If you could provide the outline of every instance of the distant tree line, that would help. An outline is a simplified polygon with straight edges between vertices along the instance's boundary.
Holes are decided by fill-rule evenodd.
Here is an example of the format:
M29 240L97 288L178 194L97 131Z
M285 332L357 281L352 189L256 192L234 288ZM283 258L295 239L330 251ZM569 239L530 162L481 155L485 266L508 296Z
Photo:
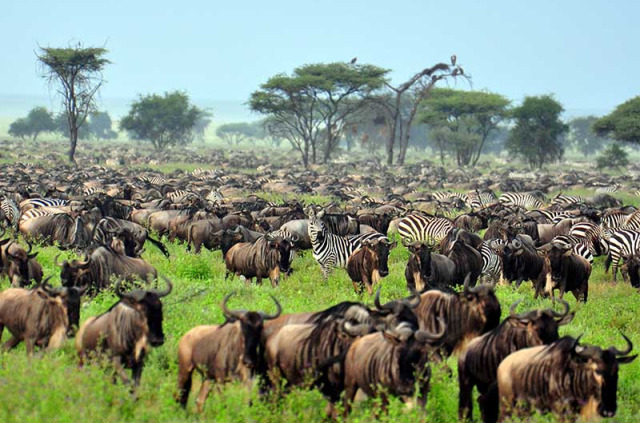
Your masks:
M237 122L220 125L215 132L218 137L233 146L260 140L277 146L286 141L298 153L305 166L328 162L337 154L359 147L373 154L381 150L387 165L404 165L409 148L430 149L444 163L445 158L453 158L459 166L476 165L483 153L505 151L536 168L561 159L568 147L588 157L605 149L600 162L624 152L620 145L612 146L610 139L632 145L640 145L640 97L636 97L620 105L610 114L601 118L590 116L576 118L566 123L561 120L563 106L550 95L526 97L516 108L502 95L485 91L473 91L441 87L470 80L454 54L449 60L426 67L398 85L392 85L388 78L389 70L370 64L340 62L307 64L294 69L291 74L280 73L270 78L251 94L248 103L251 110L265 116L260 122ZM98 111L94 98L104 82L102 72L110 62L106 57L107 49L78 45L65 48L40 48L36 55L43 78L56 87L62 101L62 111L56 115L42 107L35 107L27 116L12 122L9 132L14 137L35 139L44 132L58 132L70 139L69 159L73 162L77 139L111 139L116 137L109 114ZM192 104L186 92L174 91L160 94L140 95L120 122L120 128L133 139L149 142L159 151L171 146L183 145L204 137L205 130L211 122L212 114Z

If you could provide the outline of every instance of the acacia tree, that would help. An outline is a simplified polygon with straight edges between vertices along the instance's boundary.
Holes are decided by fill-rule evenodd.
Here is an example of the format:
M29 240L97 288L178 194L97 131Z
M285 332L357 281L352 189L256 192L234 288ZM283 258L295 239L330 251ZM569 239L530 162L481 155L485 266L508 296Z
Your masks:
M506 144L507 149L511 154L519 156L529 164L531 168L541 168L546 162L560 160L564 154L563 143L563 136L570 128L560 120L560 116L563 111L562 105L548 95L534 97L525 97L523 104L513 110L513 116L515 120L515 125L512 129Z
M640 95L617 106L615 110L609 114L599 119L594 123L593 128L599 136L609 136L618 141L634 144L640 144Z
M232 123L220 125L216 130L216 135L232 146L235 142L236 147L243 141L252 138L256 136L258 132L258 126L245 122L239 122L237 123Z
M451 64L439 63L431 67L422 70L403 83L395 87L386 82L385 84L391 93L381 97L378 101L387 114L389 125L388 138L386 146L387 162L389 166L393 164L394 147L398 146L397 162L398 166L404 164L411 133L411 128L421 102L425 99L436 84L441 81L459 77L469 78L464 75L464 71L457 63L457 59L455 55L451 57Z
M570 129L568 139L569 144L574 147L585 156L591 155L596 153L602 149L606 143L606 139L597 135L593 129L593 125L599 119L594 116L586 116L584 117L577 117L568 122L569 127Z
M186 93L175 91L170 93L166 93L162 96L155 94L140 96L139 100L133 103L129 112L120 122L120 128L127 131L133 139L151 142L156 151L163 151L167 146L188 144L193 141L194 135L193 131L196 123L206 112L191 104Z
M295 69L292 75L279 74L271 78L250 96L249 104L252 110L268 116L265 126L268 132L273 136L289 140L293 147L300 152L305 167L317 162L319 146L324 147L323 161L327 161L339 143L345 124L349 118L367 103L374 91L382 86L387 71L372 65L338 63L304 65Z
M56 129L56 125L52 113L42 106L31 109L26 118L20 118L10 124L9 133L11 135L23 139L28 136L29 136L35 141L40 134L44 132L54 132Z
M41 66L43 77L51 84L57 83L58 87L57 91L61 96L63 108L67 121L70 144L69 160L74 163L79 129L85 122L90 113L96 110L95 97L104 82L102 72L105 66L111 62L105 58L107 50L103 48L90 47L84 48L80 43L74 47L64 48L56 48L48 47L39 49L39 54L35 54Z
M99 111L92 114L91 115L88 126L90 136L95 138L99 140L106 140L113 139L117 138L117 134L112 128L113 124L110 115L106 112L99 112Z
M419 120L427 124L433 129L440 128L447 129L439 132L440 136L448 133L452 134L448 144L449 149L455 152L458 166L471 164L476 166L489 135L497 130L498 126L509 114L509 100L498 94L479 91L466 91L435 88L422 103L420 113Z

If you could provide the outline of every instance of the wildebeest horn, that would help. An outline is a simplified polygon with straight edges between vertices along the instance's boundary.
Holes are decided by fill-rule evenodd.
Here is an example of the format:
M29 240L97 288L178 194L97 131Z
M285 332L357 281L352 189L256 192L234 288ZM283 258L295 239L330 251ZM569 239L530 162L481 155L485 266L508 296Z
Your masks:
M381 286L380 288L379 286L374 299L374 303L377 309L381 311L384 310L386 310L386 305L381 305L380 300L380 296Z
M167 296L172 290L173 286L172 282L166 276L162 276L162 278L165 282L167 286L165 290L164 291L152 290L148 291L155 294L160 298Z
M239 226L237 226L231 231L235 233L240 233L240 229Z
M61 254L62 253L58 253L54 258L54 265L59 266L57 267L61 267L65 264L63 263L59 263L58 259Z
M512 242L514 248L518 249L522 248L522 242L520 240L516 239L515 238Z
M291 242L295 243L299 241L299 236L296 234L291 234L290 238Z
M280 316L282 312L282 308L280 304L277 299L273 296L271 294L271 297L274 301L276 303L277 309L276 313L272 315L269 315L263 312L260 312L260 314L263 318L265 320L270 320L275 319Z
M610 347L610 351L614 353L617 356L624 356L628 354L632 351L633 347L632 343L628 337L622 333L621 332L622 337L626 340L627 346L626 350L622 351L614 347Z
M569 303L562 299L559 301L563 304L564 308L564 312L563 313L559 313L553 310L551 310L552 315L557 318L564 318L569 312Z
M84 262L80 262L78 265L78 267L83 268L85 268L89 266L91 262L91 256L87 253L85 253Z
M419 293L414 289L410 289L411 296L403 300L407 306L411 308L415 308L419 305L421 301L421 297ZM416 299L415 304L412 302L415 298Z
M364 335L365 329L368 329L368 324L364 323L355 324L355 325L348 321L343 321L341 325L341 331L353 337L360 336Z
M419 330L414 334L415 339L422 343L434 343L440 341L444 337L446 330L446 324L442 318L437 318L438 321L441 328L439 332L434 334L428 331L423 330Z
M471 278L471 274L469 271L465 277L463 285L463 292L467 293L470 291L471 285L470 287Z
M48 282L51 278L53 276L50 276L41 282L40 286L47 294L51 295L55 295L58 293L54 290L56 289L52 290L50 286L48 286Z
M31 253L32 249L32 244L27 240L24 241L27 243L27 244L29 248L28 249L28 250L26 254L29 255Z
M522 299L519 299L511 305L509 310L511 318L512 317L517 318L517 313L516 315L515 311L518 306L522 301Z
M230 318L236 318L234 319L240 318L244 315L244 311L235 310L231 310L227 308L227 303L231 296L235 295L235 292L232 292L225 296L221 305L222 310L225 317Z

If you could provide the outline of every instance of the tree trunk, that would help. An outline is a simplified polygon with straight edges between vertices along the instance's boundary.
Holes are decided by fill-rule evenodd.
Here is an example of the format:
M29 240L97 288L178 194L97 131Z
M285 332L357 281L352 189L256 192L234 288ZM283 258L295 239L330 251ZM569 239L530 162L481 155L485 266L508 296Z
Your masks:
M75 154L77 145L78 133L78 129L74 127L70 127L70 144L69 157L69 161L75 164L76 164L75 158Z

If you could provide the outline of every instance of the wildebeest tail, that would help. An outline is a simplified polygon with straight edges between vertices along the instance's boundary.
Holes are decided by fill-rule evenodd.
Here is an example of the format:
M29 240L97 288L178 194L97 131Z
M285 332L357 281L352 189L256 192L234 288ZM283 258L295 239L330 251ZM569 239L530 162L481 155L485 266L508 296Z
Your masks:
M150 236L147 236L147 239L159 249L167 258L171 256L170 255L168 251L164 245L159 241L154 239Z

